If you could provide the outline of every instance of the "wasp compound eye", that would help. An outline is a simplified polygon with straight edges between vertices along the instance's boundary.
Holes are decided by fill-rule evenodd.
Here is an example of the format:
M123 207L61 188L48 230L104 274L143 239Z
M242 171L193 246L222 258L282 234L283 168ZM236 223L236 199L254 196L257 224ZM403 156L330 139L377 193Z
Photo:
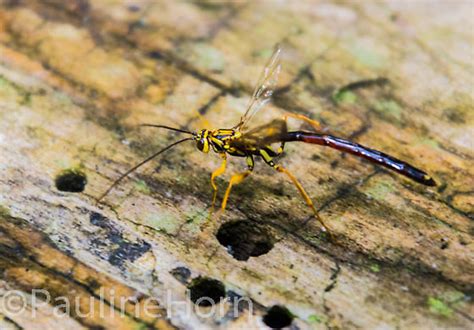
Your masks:
M201 140L197 140L197 148L201 151L205 150L204 149L205 143L204 144L204 139L199 139Z

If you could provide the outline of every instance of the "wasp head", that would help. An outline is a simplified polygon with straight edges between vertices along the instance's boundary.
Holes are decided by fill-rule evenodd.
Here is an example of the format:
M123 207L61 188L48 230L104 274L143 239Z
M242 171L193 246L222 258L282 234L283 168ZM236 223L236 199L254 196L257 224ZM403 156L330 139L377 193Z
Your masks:
M199 150L205 153L208 153L210 149L210 144L208 136L209 136L209 130L205 129L204 129L195 135L196 145Z

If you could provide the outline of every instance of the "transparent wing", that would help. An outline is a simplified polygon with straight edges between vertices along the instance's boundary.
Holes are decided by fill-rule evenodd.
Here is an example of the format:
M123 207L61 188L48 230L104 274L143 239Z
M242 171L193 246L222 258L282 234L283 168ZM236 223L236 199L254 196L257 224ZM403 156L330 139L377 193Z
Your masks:
M276 119L266 124L253 128L253 129L243 133L241 139L241 143L247 146L258 147L264 147L276 142L281 142L283 137L288 133L287 126L285 119Z
M243 131L246 125L249 121L264 105L268 103L272 96L277 82L279 73L281 68L280 59L281 47L277 44L270 59L267 63L257 82L254 92L245 112L240 121L234 128Z

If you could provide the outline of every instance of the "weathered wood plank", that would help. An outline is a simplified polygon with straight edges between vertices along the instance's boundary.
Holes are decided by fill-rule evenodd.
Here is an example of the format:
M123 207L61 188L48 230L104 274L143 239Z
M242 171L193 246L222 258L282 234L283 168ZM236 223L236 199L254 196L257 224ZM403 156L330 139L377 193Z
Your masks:
M43 305L36 320L29 313L16 315L0 309L0 328L96 327L117 328L219 327L234 328L263 327L262 317L273 304L284 305L294 316L293 326L301 328L472 328L474 276L473 227L473 103L472 26L469 2L446 3L366 2L238 2L230 4L152 1L3 1L0 10L0 207L0 261L2 290L21 290L31 299L31 289L44 288L58 296L89 298L114 289L118 297L156 298L160 305L158 317L133 313L136 306L128 306L126 318L81 317L73 313L63 320L50 316L55 304ZM301 113L323 122L335 132L409 161L433 175L439 187L427 188L353 158L327 149L303 145L289 145L282 161L301 180L339 241L335 245L322 237L317 222L304 223L310 214L291 185L259 162L254 175L233 190L227 212L215 221L207 221L211 192L208 178L220 159L203 155L191 145L180 146L119 185L100 205L94 201L108 185L134 163L175 139L176 135L150 129L135 129L138 123L154 123L198 129L203 125L230 127L239 119L260 69L277 41L285 46L283 71L273 103L258 120L267 120L285 111ZM232 316L232 303L221 303L226 316L201 317L172 302L183 301L193 306L185 291L199 276L216 279L225 285L228 297L239 295L252 300L254 318L245 307L238 318ZM61 192L54 185L59 175L70 173L88 178L83 193ZM228 166L231 174L245 165L239 159ZM217 180L222 192L229 176ZM237 260L219 242L232 247ZM240 220L246 221L242 225L220 226Z

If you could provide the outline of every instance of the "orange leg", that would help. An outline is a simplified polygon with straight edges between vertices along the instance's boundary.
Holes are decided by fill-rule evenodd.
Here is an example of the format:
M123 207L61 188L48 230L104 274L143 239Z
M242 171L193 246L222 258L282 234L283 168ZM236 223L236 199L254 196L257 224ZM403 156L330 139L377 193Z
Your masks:
M212 171L211 178L211 185L213 189L213 195L211 208L213 211L214 207L218 190L217 186L215 182L215 178L221 175L225 172L226 168L227 161L227 157L225 153L220 153L222 154L218 154L222 157L222 162L220 167L213 172Z
M251 170L247 170L247 171L239 173L232 175L231 180L230 178L229 184L225 193L222 203L221 207L222 211L224 211L226 207L227 201L230 194L231 189L233 185L238 184L244 180L247 176L251 174Z
M241 183L247 176L251 174L253 169L254 163L252 156L248 156L246 160L247 162L248 170L244 172L233 174L229 182L229 184L226 190L221 206L221 210L223 211L225 210L228 198L233 185L235 185Z
M319 221L322 226L324 231L328 233L331 238L332 238L331 232L322 219L319 215L312 201L309 196L306 192L303 187L293 174L290 172L285 168L280 165L275 165L274 168L281 173L285 173L297 188L308 206L311 208L314 214L316 219Z
M289 113L285 113L285 114L283 117L286 122L289 116L290 117L301 120L311 125L316 131L320 131L323 129L321 125L318 121L314 120L311 119L303 115L299 114Z
M324 130L319 122L315 120L313 120L303 115L291 113L285 113L284 117L283 115L283 119L286 123L288 119L288 117L296 118L295 119L301 120L311 125L315 130L319 132ZM282 154L284 150L285 144L285 142L281 142L281 146L277 149L276 154L277 156Z

